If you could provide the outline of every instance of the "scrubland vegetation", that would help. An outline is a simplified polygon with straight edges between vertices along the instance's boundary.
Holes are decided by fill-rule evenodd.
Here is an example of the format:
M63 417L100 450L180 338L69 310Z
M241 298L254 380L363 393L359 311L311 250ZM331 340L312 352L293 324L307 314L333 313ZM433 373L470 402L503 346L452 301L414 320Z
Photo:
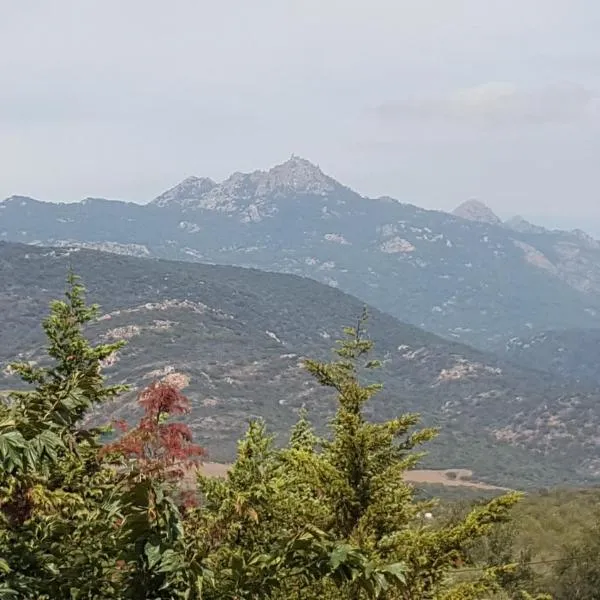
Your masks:
M600 534L596 528L595 493L554 492L525 498L515 491L472 502L426 498L402 475L418 463L421 447L437 435L434 429L420 428L417 414L400 414L384 423L367 419L365 408L380 388L367 373L380 366L371 356L372 342L365 336L366 316L345 330L332 362L306 360L305 367L320 385L336 394L336 410L326 436L318 435L310 424L310 414L301 414L285 445L277 447L262 421L252 421L238 445L237 457L227 478L189 477L205 455L201 440L195 440L183 419L190 402L176 386L156 380L138 396L142 417L135 427L122 422L92 429L84 426L86 413L124 392L121 386L106 386L101 366L123 343L92 345L84 335L84 326L96 318L97 308L86 304L82 285L72 276L64 300L54 301L44 325L50 362L43 366L21 363L11 366L29 388L5 394L0 407L0 598L47 599L202 599L430 599L443 600L534 598L597 599L600 577Z

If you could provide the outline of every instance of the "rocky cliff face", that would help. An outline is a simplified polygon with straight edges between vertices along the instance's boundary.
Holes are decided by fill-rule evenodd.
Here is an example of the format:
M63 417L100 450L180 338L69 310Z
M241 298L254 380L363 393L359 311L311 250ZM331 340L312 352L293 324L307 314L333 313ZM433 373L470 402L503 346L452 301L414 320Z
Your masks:
M152 203L162 208L175 207L185 207L193 204L197 202L212 189L218 185L211 178L201 178L192 176L185 179L177 185L158 196Z

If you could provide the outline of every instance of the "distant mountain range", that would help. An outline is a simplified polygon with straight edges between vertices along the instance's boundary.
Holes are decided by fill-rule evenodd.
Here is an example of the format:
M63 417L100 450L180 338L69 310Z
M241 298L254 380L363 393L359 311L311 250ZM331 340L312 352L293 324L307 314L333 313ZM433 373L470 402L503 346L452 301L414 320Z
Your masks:
M338 290L306 278L246 269L130 257L81 249L55 249L0 242L0 308L3 316L0 331L0 391L19 385L6 366L15 358L43 361L41 319L47 313L49 300L61 296L67 270L82 274L89 289L89 300L101 303L103 316L88 330L93 339L126 339L129 345L105 365L112 381L131 383L136 390L156 378L167 377L183 387L192 400L191 424L213 460L230 460L235 452L235 442L251 416L264 417L272 430L281 436L296 419L298 408L305 406L321 431L333 407L328 391L317 387L300 366L304 356L326 358L344 325L353 323L362 309L362 302ZM568 482L594 482L600 480L600 450L595 442L600 436L600 393L592 386L574 384L542 372L519 367L497 357L427 333L372 308L369 330L384 366L379 375L386 386L371 408L374 419L386 419L406 411L422 413L425 424L442 426L442 435L431 447L425 464L435 467L468 468L490 482L513 486L540 486ZM134 393L104 408L102 420L112 414L131 419L135 413Z
M339 183L305 159L294 157L267 171L234 174L219 184L208 178L188 178L146 205L89 198L74 204L54 204L14 195L0 203L0 239L40 245L79 246L141 257L153 257L243 266L306 276L352 294L402 320L449 338L487 349L501 350L514 337L523 338L549 330L600 328L600 243L581 231L550 231L516 218L503 223L485 205L471 200L451 214L426 210L385 197L370 200Z

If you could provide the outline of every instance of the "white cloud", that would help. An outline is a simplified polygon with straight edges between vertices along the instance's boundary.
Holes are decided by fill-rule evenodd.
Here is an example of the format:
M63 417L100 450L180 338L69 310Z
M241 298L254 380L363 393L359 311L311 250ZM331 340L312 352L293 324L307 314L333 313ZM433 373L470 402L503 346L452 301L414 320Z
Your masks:
M425 97L381 105L376 111L383 120L399 120L416 117L429 120L440 119L461 123L480 125L502 126L513 125L517 126L568 123L586 120L598 116L599 96L582 86L574 84L559 84L534 87L525 87L509 82L490 82L468 88L461 89L442 95Z

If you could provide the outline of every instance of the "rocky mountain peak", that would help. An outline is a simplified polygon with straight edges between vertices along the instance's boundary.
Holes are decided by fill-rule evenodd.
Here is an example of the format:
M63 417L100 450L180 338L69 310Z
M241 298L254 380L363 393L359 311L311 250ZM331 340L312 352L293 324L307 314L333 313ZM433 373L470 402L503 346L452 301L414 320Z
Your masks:
M324 174L318 166L303 158L293 155L290 159L265 171L259 170L249 173L236 172L219 184L208 178L189 177L153 200L152 204L161 207L177 206L191 209L214 210L221 212L246 212L250 206L255 213L256 206L261 207L261 212L266 214L275 211L274 207L265 207L271 200L291 194L300 194L325 196L343 186L330 177ZM249 220L256 220L256 215Z
M198 200L205 194L218 185L210 178L190 176L154 199L151 204L162 207L175 205L184 206Z
M279 179L281 182L292 186L319 180L330 180L321 170L318 166L308 160L293 154L288 160L271 168L267 173L268 177Z
M220 184L211 186L205 193L186 203L191 210L208 210L229 213L238 213L242 222L259 221L264 217L276 214L278 210L277 201L290 196L300 195L325 196L343 187L333 179L323 173L320 168L309 161L300 157L292 155L290 159L265 171L259 170L249 173L236 172ZM164 197L159 197L157 204L165 206ZM170 190L166 194L170 196L174 192Z
M453 215L472 221L480 222L497 225L500 225L502 222L488 206L482 202L473 199L463 203L452 212Z
M293 155L286 161L273 167L267 171L257 171L250 176L256 185L255 194L258 198L273 194L290 192L303 194L326 195L341 186L330 177L324 174L318 166L305 159L298 156Z

